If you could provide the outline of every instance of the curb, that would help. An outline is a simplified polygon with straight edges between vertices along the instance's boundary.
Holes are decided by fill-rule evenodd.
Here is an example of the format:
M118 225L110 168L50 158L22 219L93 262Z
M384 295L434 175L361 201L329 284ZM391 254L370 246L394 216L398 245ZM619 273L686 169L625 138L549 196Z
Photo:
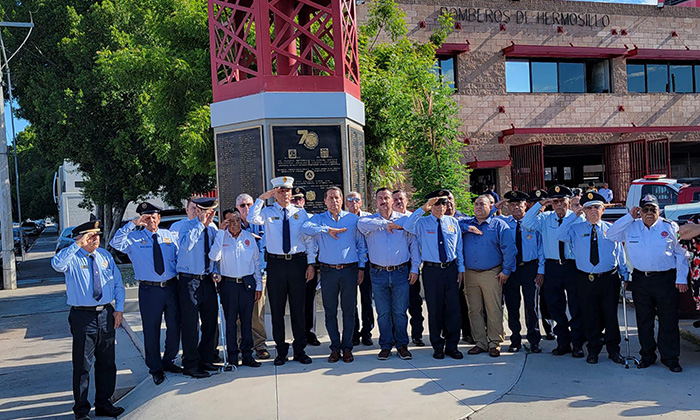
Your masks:
M137 348L144 359L145 359L145 348L143 343L138 336L136 332L135 333L129 324L126 319L123 319L121 326L122 326L130 338L133 343Z

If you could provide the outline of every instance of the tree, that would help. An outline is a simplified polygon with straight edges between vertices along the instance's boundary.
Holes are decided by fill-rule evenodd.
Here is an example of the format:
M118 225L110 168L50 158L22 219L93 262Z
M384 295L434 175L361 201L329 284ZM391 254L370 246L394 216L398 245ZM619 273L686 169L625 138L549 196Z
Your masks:
M365 139L368 164L368 179L378 185L394 185L404 180L406 175L398 169L408 168L408 178L416 192L415 204L419 204L425 194L438 188L448 188L453 191L459 209L468 212L471 208L467 169L460 163L461 151L458 112L458 106L452 97L453 90L434 71L436 63L435 52L451 32L453 23L452 16L444 15L439 18L439 27L431 36L431 42L423 44L408 40L403 13L393 0L374 0L369 6L367 23L360 27L359 39L362 83L362 96L366 109Z

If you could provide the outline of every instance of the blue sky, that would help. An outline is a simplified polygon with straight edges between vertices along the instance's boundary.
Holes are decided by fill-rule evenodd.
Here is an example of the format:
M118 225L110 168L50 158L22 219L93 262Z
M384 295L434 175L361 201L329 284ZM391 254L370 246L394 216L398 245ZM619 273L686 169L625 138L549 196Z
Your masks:
M10 144L12 143L12 136L11 115L9 106L9 102L5 101L5 123L7 138L7 143ZM28 121L20 119L15 118L15 129L16 133L21 132L28 125ZM15 106L14 104L15 110L17 106L15 100Z

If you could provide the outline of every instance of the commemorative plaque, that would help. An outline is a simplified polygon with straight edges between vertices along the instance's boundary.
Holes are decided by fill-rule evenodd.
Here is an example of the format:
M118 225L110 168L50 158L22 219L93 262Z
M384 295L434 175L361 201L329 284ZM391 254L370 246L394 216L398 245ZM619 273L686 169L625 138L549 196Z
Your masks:
M262 128L258 126L229 132L220 133L216 135L218 192L221 209L234 208L236 196L244 192L255 197L265 191L262 152Z
M320 213L326 211L323 200L326 189L334 185L344 190L344 184L341 125L301 125L299 126L272 126L273 162L273 171L274 177L287 175L295 178L294 185L304 187L306 191L306 210L312 213Z
M351 188L354 190L359 192L363 197L367 197L366 187L367 188L365 165L365 153L364 132L352 126L348 126L349 136L349 147Z

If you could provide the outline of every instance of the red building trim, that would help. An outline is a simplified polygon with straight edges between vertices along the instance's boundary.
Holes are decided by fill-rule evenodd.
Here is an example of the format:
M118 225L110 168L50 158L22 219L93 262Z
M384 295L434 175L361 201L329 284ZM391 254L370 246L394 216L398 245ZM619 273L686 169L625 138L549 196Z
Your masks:
M626 48L618 48L559 46L521 45L511 45L503 49L503 55L507 57L540 58L538 57L568 58L609 58L623 56L629 52Z
M635 48L626 53L626 58L637 60L700 60L700 50L672 49L645 49Z
M511 128L502 131L499 137L499 143L503 143L506 136L521 135L544 134L579 134L602 133L650 133L673 132L700 132L700 126L627 126L625 127L546 127L524 128Z
M436 56L445 55L457 55L469 51L470 47L468 43L443 43L440 48L436 49Z
M485 169L502 167L511 165L511 160L498 160L480 161L476 160L471 162L467 162L467 165L472 169Z

